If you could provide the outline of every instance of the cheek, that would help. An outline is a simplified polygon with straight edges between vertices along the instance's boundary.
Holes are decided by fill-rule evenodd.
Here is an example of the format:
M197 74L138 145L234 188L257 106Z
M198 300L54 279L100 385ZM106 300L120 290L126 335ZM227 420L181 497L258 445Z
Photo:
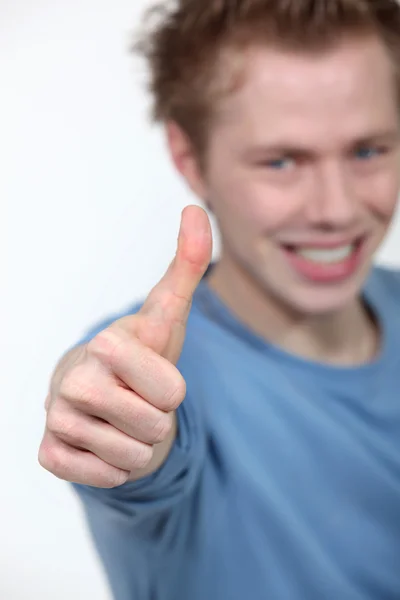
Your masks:
M375 216L381 220L388 221L392 218L397 207L399 199L400 175L400 167L399 169L399 175L397 171L390 177L384 176L376 179L373 185L370 186L368 192L368 200L366 203L367 207Z
M214 186L215 204L215 215L221 222L228 221L231 227L234 223L236 229L242 232L249 230L254 235L258 233L274 233L293 220L298 213L300 194L297 193L295 198L291 199L290 194L281 192L262 181L246 178L235 177L230 180L225 180L224 185Z

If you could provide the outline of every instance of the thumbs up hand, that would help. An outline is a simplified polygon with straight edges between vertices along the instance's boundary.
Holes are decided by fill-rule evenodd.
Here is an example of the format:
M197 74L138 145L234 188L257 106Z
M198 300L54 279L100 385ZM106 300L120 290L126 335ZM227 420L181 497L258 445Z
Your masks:
M194 293L209 265L212 253L212 234L207 214L198 206L190 206L183 211L176 255L162 279L151 291L138 313L118 320L99 333L88 343L73 349L61 360L52 377L46 404L47 417L45 431L39 450L39 464L61 479L97 487L111 488L154 472L165 460L176 437L176 422L175 411L184 399L186 392L186 383L176 367L184 342L187 322Z

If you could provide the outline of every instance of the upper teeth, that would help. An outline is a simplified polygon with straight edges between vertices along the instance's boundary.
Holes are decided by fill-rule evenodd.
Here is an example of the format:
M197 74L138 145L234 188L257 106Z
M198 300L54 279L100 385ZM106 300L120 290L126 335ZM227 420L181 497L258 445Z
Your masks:
M329 264L343 261L351 255L354 249L354 245L349 245L338 248L332 249L328 249L300 248L296 250L296 253L305 258L314 262L325 263Z

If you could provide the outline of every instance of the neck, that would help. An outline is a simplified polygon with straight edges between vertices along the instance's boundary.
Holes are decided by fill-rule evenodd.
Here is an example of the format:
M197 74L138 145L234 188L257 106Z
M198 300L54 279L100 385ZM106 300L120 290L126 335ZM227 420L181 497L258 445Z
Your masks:
M208 278L208 284L236 317L250 329L270 343L278 346L288 352L306 359L334 365L347 366L361 365L370 361L376 355L378 343L378 334L376 325L370 313L360 298L355 298L353 302L337 313L320 316L305 316L293 312L280 301L267 293L249 274L227 258L223 257L214 267Z

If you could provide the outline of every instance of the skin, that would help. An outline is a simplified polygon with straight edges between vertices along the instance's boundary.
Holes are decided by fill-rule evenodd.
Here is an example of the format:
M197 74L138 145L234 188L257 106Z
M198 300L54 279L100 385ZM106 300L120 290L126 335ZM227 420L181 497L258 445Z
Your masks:
M329 363L352 365L371 360L379 345L379 330L359 297L375 254L385 236L394 215L400 184L400 148L399 117L392 66L382 45L374 37L346 40L325 54L295 55L270 48L250 48L247 54L246 77L242 87L216 107L216 117L211 132L205 170L201 170L194 149L176 123L167 124L168 143L174 163L193 191L211 206L221 231L222 256L209 281L213 289L245 324L266 339L304 357ZM184 342L187 320L193 295L211 259L212 241L209 219L200 207L190 206L183 213L177 253L164 277L151 291L140 312L116 321L86 344L69 351L60 361L52 376L46 403L46 427L37 458L43 467L61 479L104 488L114 487L156 471L167 458L177 432L176 409L186 396L185 382L176 366ZM339 284L315 284L300 277L289 265L281 243L302 244L327 241L346 242L362 233L369 236L363 263L356 274Z
M396 208L400 184L399 177L399 116L393 68L386 49L376 37L343 39L337 46L321 54L295 54L272 48L250 48L247 53L245 81L238 91L223 100L217 108L210 136L205 170L201 171L196 154L184 133L173 123L167 124L167 137L173 162L192 190L212 208L220 231L222 246L221 258L210 280L210 285L242 322L264 338L306 358L337 364L353 365L367 361L376 353L379 342L376 326L360 300L360 293L370 269L373 258L386 235ZM361 234L368 237L363 264L355 275L339 283L317 284L300 277L291 266L282 250L282 244L301 244L331 242L346 243Z
M61 358L51 378L48 395L45 402L46 424L38 455L40 465L60 479L101 488L117 487L129 481L140 479L158 469L168 456L177 432L176 410L186 396L186 383L175 365L179 358L185 338L186 326L193 294L211 261L212 237L208 216L199 206L189 206L183 211L176 255L162 279L151 290L140 311L117 320L98 334L88 343L72 349Z

